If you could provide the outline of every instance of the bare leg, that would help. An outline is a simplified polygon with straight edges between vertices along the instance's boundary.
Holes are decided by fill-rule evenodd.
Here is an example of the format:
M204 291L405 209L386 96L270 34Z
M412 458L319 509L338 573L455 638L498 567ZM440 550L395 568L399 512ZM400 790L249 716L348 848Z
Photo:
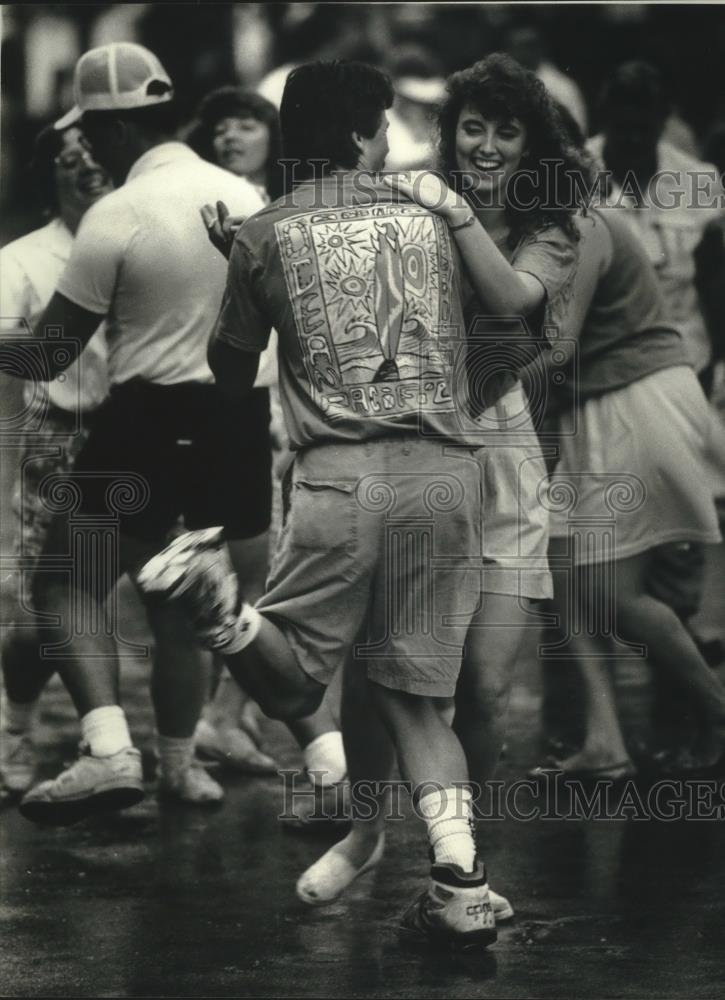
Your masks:
M395 764L395 748L374 700L373 686L367 679L365 661L351 658L344 665L341 709L343 738L351 787L351 808L353 827L349 841L351 859L358 864L362 863L375 845L384 828L386 784L392 777ZM366 784L375 802L375 809L369 809L362 806L356 793Z
M302 750L317 737L327 732L338 731L339 725L333 716L333 709L338 698L338 693L330 684L318 709L309 716L295 720L288 721L286 725L297 741Z
M40 653L40 639L34 628L23 629L10 626L6 630L2 646L2 666L5 690L9 699L18 704L26 704L37 701L48 681L55 671L55 667L42 660Z
M616 562L616 615L617 627L624 638L645 644L651 662L669 672L689 693L708 721L708 731L704 734L703 751L708 758L715 759L725 750L725 689L714 672L709 669L688 630L673 610L648 592L646 583L653 552Z
M446 723L439 710L439 699L415 695L372 684L373 699L381 715L396 749L398 760L403 777L410 782L414 790L427 783L434 783L446 788L468 782L468 771L465 755L458 737Z
M240 590L245 600L252 604L262 595L268 563L269 543L269 532L265 532L257 536L246 539L234 539L227 542L233 565L237 574ZM223 683L221 679L204 713L206 720L219 729L238 728L241 713L249 697L237 684Z
M351 789L352 826L347 836L337 843L302 874L297 884L298 897L313 905L332 901L344 891L364 866L382 855L386 798L385 784L392 775L395 759L394 747L373 699L372 685L367 681L365 661L355 659L351 652L342 670L341 723ZM357 796L364 789L366 802Z
M562 633L568 636L569 648L577 657L577 666L584 685L585 705L585 740L580 751L565 760L559 762L564 770L605 768L610 767L632 769L618 717L615 694L610 673L615 654L614 646L609 639L595 633L596 626L592 616L592 607L585 607L579 617L587 625L575 634L573 628L573 612L566 574L554 573L554 605L560 616L560 626ZM591 566L576 571L574 599L583 603L589 590L580 576L592 573ZM604 596L593 592L590 604L596 605Z
M325 691L325 687L306 674L300 667L283 631L275 625L271 619L263 616L256 639L239 653L224 656L225 663L238 685L255 699L267 716L288 722L312 715L320 707ZM228 547L233 568L244 582L245 574L243 547L233 541Z
M155 710L157 730L161 736L180 738L190 738L199 719L209 683L210 661L202 655L188 620L173 603L148 607L149 622L156 641L156 651L152 671L151 692Z
M633 771L634 767L629 757L619 720L614 686L611 674L614 656L612 647L600 637L579 637L571 645L579 653L579 668L584 685L586 718L585 739L581 751L560 762L564 771L577 769L610 768L617 770ZM610 649L613 658L607 660L600 659Z
M456 711L453 726L465 751L472 780L483 786L492 776L498 763L505 735L505 726L514 668L525 634L524 627L527 615L527 600L516 596L484 593L482 606L472 622L468 633L460 677L456 693Z

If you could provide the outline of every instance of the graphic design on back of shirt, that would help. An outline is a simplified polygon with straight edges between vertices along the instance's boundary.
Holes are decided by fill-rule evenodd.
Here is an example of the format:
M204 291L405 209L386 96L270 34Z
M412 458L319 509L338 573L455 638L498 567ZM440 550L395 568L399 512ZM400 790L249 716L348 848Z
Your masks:
M450 365L445 337L450 336L452 263L450 243L443 222L414 205L381 205L341 208L298 215L276 223L275 230L312 397L330 420L356 415L395 416L405 413L443 413L455 409L450 392Z

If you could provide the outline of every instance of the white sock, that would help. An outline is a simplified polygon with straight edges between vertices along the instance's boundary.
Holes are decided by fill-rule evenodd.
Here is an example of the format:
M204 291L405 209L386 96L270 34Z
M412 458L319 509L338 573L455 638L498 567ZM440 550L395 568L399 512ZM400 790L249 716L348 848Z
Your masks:
M81 718L82 740L87 743L93 756L106 756L114 754L133 745L123 709L115 704L94 709L89 712Z
M14 702L5 695L2 701L2 708L0 712L0 725L4 729L15 734L28 733L34 728L37 718L39 703L39 699L25 703Z
M322 734L311 741L304 749L303 753L305 765L313 784L319 786L331 785L344 779L347 772L347 767L341 731L330 731Z
M185 772L190 767L194 751L194 737L184 738L165 737L159 734L157 738L157 744L161 770L164 776L171 779Z
M236 624L232 638L226 643L221 651L226 654L233 654L241 651L257 637L262 620L262 615L251 605L243 603Z
M465 872L471 872L474 868L476 849L471 826L472 807L470 790L462 787L451 787L433 791L418 800L417 811L426 822L429 838L436 862L456 864Z

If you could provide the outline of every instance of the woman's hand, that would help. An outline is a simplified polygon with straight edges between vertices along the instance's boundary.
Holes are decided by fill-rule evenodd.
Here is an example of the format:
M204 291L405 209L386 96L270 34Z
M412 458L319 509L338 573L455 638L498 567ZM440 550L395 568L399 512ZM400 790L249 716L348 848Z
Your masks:
M439 175L432 171L421 171L404 174L391 174L383 175L383 180L394 190L432 212L440 215L452 224L459 224L471 215L471 208L462 196L451 189Z
M247 216L231 216L227 207L224 202L218 201L215 208L208 204L204 205L200 211L209 239L215 247L225 258L229 259L235 236L237 231L246 220Z

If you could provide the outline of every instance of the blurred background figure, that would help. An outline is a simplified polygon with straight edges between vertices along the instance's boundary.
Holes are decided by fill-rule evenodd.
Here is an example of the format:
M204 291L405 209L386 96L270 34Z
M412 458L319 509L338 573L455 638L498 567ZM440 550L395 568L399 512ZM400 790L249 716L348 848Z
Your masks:
M538 28L532 25L513 28L507 36L506 50L524 67L534 72L545 85L552 98L570 113L585 136L588 134L588 120L586 104L580 88L574 80L554 65L547 57L546 47L541 33Z
M724 257L717 241L705 235L722 220L721 187L714 165L696 159L663 137L672 106L658 70L643 61L631 61L616 68L605 82L600 101L601 132L590 140L587 147L607 174L609 198L636 233L654 267L665 302L665 318L680 332L688 358L708 396L713 390L717 357L713 342L724 321L712 299L706 312L698 287L698 273L712 273ZM701 545L684 542L661 547L650 574L650 590L687 622L696 614L702 602L706 560ZM687 739L683 729L688 727L689 701L679 688L660 678L656 675L656 718L666 745ZM707 459L708 486L716 496L725 494L725 426L712 408ZM723 645L696 637L702 653L713 666L723 658Z
M436 163L434 114L445 93L445 82L440 65L435 54L421 46L411 44L395 50L395 54L388 66L388 73L392 80L395 96L393 107L388 112L388 136L389 152L385 163L386 170L432 169Z
M41 557L50 521L55 516L41 495L41 484L46 477L67 472L86 437L95 412L108 394L106 332L98 330L82 357L67 370L62 381L27 383L23 392L28 421L23 432L13 503L15 518L15 553L24 566L17 578L16 608L8 617L17 624L6 627L1 648L4 686L0 732L0 787L11 793L25 792L33 782L37 762L33 738L41 692L56 669L41 658L39 636L26 614L33 606L32 592L35 567L28 565ZM46 306L69 257L75 233L86 210L113 188L109 177L93 159L78 127L70 127L61 132L47 126L37 135L31 169L35 197L49 222L0 249L0 298L3 330L32 327Z
M230 85L214 90L202 100L198 113L198 120L189 131L187 138L189 145L204 158L239 176L245 177L256 186L265 201L276 200L283 192L283 171L279 161L281 154L281 143L277 110L274 104L258 93Z
M272 5L277 9L273 14L276 39L276 64L257 85L257 92L279 108L286 80L291 70L303 63L321 59L354 59L374 63L379 62L380 54L370 36L370 17L361 5L340 4L292 3L284 5Z

